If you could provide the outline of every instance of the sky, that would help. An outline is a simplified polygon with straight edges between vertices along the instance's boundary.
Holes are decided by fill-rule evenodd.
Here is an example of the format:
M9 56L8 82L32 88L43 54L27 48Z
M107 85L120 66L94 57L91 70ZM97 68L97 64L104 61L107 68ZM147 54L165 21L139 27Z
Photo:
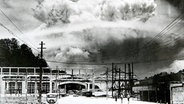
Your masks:
M148 75L152 75L163 71L170 72L176 72L184 68L184 61L182 60L183 46L182 40L184 39L183 32L183 19L176 19L181 14L180 10L165 0L15 0L0 0L0 10L1 8L0 17L0 38L7 38L16 37L20 42L20 44L24 43L28 44L36 55L38 54L38 50L36 50L42 40L45 43L44 58L48 61L49 66L53 68L57 65L61 68L78 69L80 68L85 69L94 69L98 72L102 72L111 65L105 66L104 64L113 62L116 63L134 63L135 67L135 73L142 78ZM85 63L102 64L104 65L81 65L80 62ZM172 26L163 31L166 26L171 23L176 18ZM78 64L63 64L59 62L74 63ZM49 62L50 61L57 61L58 63Z

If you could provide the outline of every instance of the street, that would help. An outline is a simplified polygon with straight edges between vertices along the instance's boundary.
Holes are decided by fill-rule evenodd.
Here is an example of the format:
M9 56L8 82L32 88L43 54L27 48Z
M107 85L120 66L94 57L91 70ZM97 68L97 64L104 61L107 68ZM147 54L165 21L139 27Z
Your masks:
M70 96L64 97L58 100L56 104L151 104L155 104L157 103L147 102L139 101L135 101L131 99L130 98L130 102L128 103L128 102L127 98L124 98L122 103L121 100L122 99L118 99L116 103L115 99L102 97L101 98L91 97L81 97L83 96L73 97L72 95Z

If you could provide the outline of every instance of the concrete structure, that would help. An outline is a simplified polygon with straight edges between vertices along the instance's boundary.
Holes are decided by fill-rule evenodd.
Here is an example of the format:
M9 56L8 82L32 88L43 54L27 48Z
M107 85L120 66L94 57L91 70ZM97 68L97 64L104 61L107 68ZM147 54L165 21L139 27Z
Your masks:
M1 84L0 91L1 94L19 94L17 93L25 94L23 93L32 94L36 94L38 93L37 88L39 84L39 68L35 67L1 67L0 70L0 80ZM73 84L77 84L83 86L85 90L89 90L93 89L89 86L92 85L93 79L95 80L96 79L91 76L89 78L89 74L87 78L85 75L78 75L66 74L64 71L60 73L56 71L52 71L48 68L42 68L44 69L43 74L43 78L42 82L43 86L42 85L43 91L43 93L46 93L54 91L61 87L63 86L61 85L67 85L73 83ZM98 86L99 84L103 89L104 83L102 86L101 84L106 80L100 79L96 82L99 82Z
M183 104L184 102L183 95L184 97L184 89L182 81L183 83L184 81L184 70L182 70L176 73L171 73L169 74L165 72L160 73L148 78L146 78L135 83L135 85L133 88L133 90L138 100L153 102L165 103L172 104Z
M1 95L8 94L36 94L37 92L37 87L39 83L39 68L33 67L1 67L0 70L0 80L1 84L0 93ZM44 88L45 92L49 92L51 89L49 88L51 88L49 84L51 79L50 79L49 68L45 68L44 70L45 72L43 78L43 90Z
M157 100L157 91L155 87L151 85L143 85L139 86L134 86L133 89L135 95L137 95L136 98L137 96L137 100L143 101L156 102Z
M171 82L170 85L170 104L183 104L184 102L184 84L180 82Z
M39 82L39 70L41 70L37 67L0 67L0 82L1 86L0 87L1 103L3 102L4 103L5 102L1 100L5 100L8 101L8 97L17 99L15 97L19 96L18 100L21 97L29 104L26 100L25 97L30 97L30 102L32 98L38 99L37 98L38 94ZM94 77L96 76L92 73L88 74L74 74L76 75L72 74L74 73L68 74L64 71L60 70L54 70L50 71L52 70L46 66L43 70L42 91L43 95L50 92L66 93L70 90L78 90L83 91L81 90L90 91L95 91L95 89L101 89L105 91L106 89L106 79L104 78ZM17 104L14 101L13 104ZM110 82L109 85L111 85Z

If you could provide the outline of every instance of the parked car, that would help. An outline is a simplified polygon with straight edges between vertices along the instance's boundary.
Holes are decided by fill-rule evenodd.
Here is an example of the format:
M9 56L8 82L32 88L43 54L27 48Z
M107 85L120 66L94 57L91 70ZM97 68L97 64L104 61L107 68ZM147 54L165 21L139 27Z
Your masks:
M49 93L46 95L46 99L49 104L53 104L56 103L58 95L58 93Z
M91 97L92 96L92 92L90 91L82 91L82 96Z
M101 89L97 89L97 91L96 89L94 93L93 91L93 96L98 97L105 97L107 95L106 92L102 91Z

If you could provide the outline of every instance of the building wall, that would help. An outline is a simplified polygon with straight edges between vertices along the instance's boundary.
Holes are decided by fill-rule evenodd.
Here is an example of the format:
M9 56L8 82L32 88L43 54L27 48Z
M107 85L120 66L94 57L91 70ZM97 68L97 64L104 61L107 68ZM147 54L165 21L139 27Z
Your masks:
M183 104L184 102L184 87L182 83L171 83L170 86L170 95L171 99L170 104Z
M15 90L18 89L17 82L20 84L21 82L21 88L19 85L19 89L22 89L19 94L29 94L31 95L38 94L39 78L33 78L31 81L30 78L35 76L39 77L39 73L37 72L38 68L34 67L0 67L0 85L1 83L0 90L0 94L4 95L7 94L18 94L18 92L13 90ZM43 73L43 77L48 77L47 81L43 79L42 82L42 89L47 88L47 92L51 92L54 90L56 91L58 88L59 84L61 84L61 82L66 80L75 81L75 79L63 79L61 78L66 77L71 77L71 75L67 74L58 75L58 73ZM109 79L108 83L108 87L106 87L106 79L101 80L103 79L98 80L95 79L94 84L104 91L106 91L106 89L110 89L112 85L111 81ZM76 79L77 80L80 82L80 80L82 81L82 83L91 84L93 83L93 82L90 78L89 80L85 78L84 77L80 77L85 79ZM86 87L86 89L93 90L90 88ZM83 82L86 80L88 82ZM23 77L23 79L19 78L22 77ZM31 91L29 90L32 89ZM46 83L48 84L45 84Z
M31 82L28 78L30 76L39 76L39 73L36 73L36 70L39 68L33 67L0 67L0 93L1 95L8 94L26 94L27 92L28 87L29 89L28 83ZM34 87L35 93L39 91L35 91L37 90L37 86L35 83ZM49 73L43 73L47 75L43 75L43 77L46 76L50 78L50 77ZM43 81L43 83L48 82L46 83L50 83L50 80L46 80L48 81ZM52 90L50 89L50 85L47 86L48 90ZM39 78L37 78L37 82L39 82ZM45 87L45 84L43 84L43 87ZM36 81L31 81L34 82Z
M145 85L141 86L135 86L133 87L133 91L136 96L137 100L145 101L156 102L157 98L156 97L157 91L156 93L156 88L150 85Z

